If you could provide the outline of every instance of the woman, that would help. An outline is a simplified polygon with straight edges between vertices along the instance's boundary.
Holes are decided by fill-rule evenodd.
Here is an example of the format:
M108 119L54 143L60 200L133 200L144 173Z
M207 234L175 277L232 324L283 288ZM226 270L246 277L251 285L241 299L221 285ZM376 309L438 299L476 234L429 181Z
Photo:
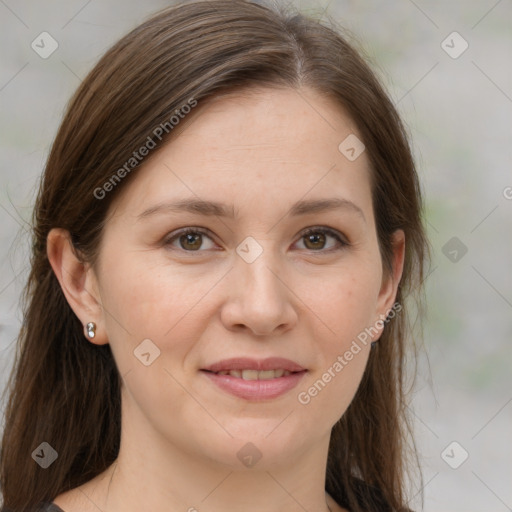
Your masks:
M421 221L421 191L407 139L397 112L370 69L339 32L305 16L241 0L193 2L163 10L119 41L95 66L73 97L50 153L35 206L32 269L27 286L25 320L20 337L20 353L11 378L1 458L1 480L5 510L122 511L365 511L408 510L405 474L408 453L404 363L409 330L405 300L420 290L429 247Z

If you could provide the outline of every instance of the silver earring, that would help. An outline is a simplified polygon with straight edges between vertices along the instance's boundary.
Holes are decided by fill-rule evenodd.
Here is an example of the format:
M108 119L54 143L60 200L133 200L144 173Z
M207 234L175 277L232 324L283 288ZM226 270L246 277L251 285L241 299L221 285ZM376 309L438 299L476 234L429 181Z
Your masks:
M86 326L87 336L91 339L93 339L95 336L96 324L93 322L88 322Z
M371 347L372 349L375 348L375 347L377 343L377 341L372 341L371 343Z

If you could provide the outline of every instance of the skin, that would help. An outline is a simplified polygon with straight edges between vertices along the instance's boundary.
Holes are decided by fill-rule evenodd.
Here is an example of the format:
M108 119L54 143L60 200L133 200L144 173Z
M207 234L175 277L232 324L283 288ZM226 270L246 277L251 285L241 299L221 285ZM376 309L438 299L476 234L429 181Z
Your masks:
M223 97L196 108L182 134L148 159L111 206L96 267L80 263L70 247L68 234L60 229L51 230L47 253L69 303L83 324L92 321L97 324L96 337L83 343L110 344L122 379L122 437L119 458L107 471L82 486L58 496L54 502L67 512L195 511L290 512L344 510L324 491L325 473L330 431L346 410L358 387L370 352L370 341L306 406L298 401L297 394L308 389L349 348L358 335L392 308L403 268L404 234L397 230L392 275L384 276L377 240L370 188L370 170L366 152L351 162L337 149L341 142L358 128L341 107L309 88L256 90ZM198 370L211 363L235 356L261 358L276 356L290 358L309 370L298 387L275 399L262 402L244 400L221 391ZM192 197L235 205L236 219L166 211L137 220L139 214L160 202ZM286 214L295 201L333 197L348 199L361 209L364 217L349 208L292 217ZM157 346L161 354L147 367L134 356L134 350L146 338ZM254 238L264 251L249 264L235 250L248 235ZM308 227L331 227L351 245L342 247L330 234L312 240L302 233ZM263 457L252 467L245 467L236 456L245 443L251 442ZM193 240L170 238L178 229L191 226L212 231Z

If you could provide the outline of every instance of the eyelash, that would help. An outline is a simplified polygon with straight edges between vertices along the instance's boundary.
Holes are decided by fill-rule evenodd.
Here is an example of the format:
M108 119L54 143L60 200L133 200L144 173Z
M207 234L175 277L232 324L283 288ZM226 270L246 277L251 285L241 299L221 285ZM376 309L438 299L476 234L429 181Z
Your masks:
M351 245L335 230L325 227L311 227L302 232L299 240L309 235L321 233L335 238L339 245L336 247L325 250L321 249L317 250L309 250L312 254L319 253L325 253L329 254L336 251L342 250ZM211 239L213 239L209 231L202 228L187 227L180 230L164 240L164 245L168 246L175 240L182 236L190 234L199 234L204 235ZM205 252L200 250L194 251L188 251L181 248L176 249L191 254Z

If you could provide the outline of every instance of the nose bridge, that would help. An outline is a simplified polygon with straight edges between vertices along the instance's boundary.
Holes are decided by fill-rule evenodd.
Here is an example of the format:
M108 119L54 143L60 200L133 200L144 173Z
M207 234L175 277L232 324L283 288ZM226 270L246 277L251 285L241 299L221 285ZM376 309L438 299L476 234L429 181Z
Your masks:
M231 300L224 311L223 318L231 327L244 325L257 334L269 334L275 329L281 326L290 327L295 321L294 309L289 301L287 288L281 280L278 253L275 249L271 240L257 240L252 237L248 237L236 248L237 256L234 265L232 278L233 286L229 293Z
M242 283L253 293L258 295L262 293L266 295L279 295L282 284L276 275L277 273L278 262L276 256L276 252L272 246L271 240L257 240L253 237L249 236L240 243L236 250L238 256L235 267Z

